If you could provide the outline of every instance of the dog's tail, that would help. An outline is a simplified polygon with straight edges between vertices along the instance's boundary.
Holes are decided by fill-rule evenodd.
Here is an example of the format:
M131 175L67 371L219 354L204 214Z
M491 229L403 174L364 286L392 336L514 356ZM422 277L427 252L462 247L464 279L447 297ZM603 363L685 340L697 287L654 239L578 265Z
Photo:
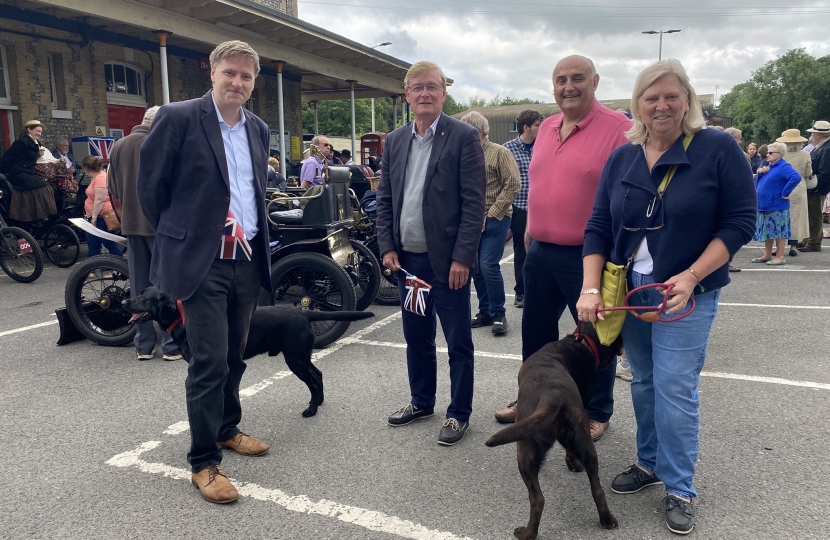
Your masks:
M355 321L369 318L374 316L374 313L361 311L330 311L308 310L302 310L302 312L309 321Z
M548 425L556 413L547 410L534 412L531 416L495 433L484 444L489 447L494 447L532 438L533 434L543 432L547 429Z

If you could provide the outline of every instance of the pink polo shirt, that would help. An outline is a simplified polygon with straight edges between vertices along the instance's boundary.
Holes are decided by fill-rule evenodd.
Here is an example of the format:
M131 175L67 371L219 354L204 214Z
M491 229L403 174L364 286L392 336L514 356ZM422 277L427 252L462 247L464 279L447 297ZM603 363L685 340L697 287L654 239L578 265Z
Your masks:
M540 126L529 168L529 184L527 230L532 238L544 242L570 246L582 245L586 226L590 216L602 170L611 152L628 141L624 134L633 124L623 113L613 111L596 101L590 111L572 130L563 142L559 136L563 120L562 113L547 118Z

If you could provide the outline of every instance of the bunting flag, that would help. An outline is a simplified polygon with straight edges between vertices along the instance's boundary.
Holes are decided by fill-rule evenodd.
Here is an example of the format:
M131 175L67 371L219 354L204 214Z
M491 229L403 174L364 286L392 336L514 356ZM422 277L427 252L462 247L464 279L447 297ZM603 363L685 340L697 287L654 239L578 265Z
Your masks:
M405 281L405 285L407 292L404 302L404 309L421 316L426 316L426 306L427 296L432 287L426 282L407 272Z
M251 261L252 253L252 249L249 243L245 237L242 228L230 210L228 212L223 233L220 254L220 259L240 259L245 258ZM239 253L236 252L239 248Z

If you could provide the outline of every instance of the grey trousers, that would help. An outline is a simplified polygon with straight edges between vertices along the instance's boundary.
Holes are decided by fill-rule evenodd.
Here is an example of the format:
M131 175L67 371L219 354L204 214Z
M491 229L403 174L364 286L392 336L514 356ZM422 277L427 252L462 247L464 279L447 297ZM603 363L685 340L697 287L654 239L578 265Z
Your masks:
M137 295L150 286L149 275L152 252L155 237L147 236L127 235L128 249L128 265L131 289ZM137 331L133 341L138 354L151 354L156 346L157 336L153 321L137 324ZM170 334L162 329L161 345L163 353L167 353L176 349L177 347Z

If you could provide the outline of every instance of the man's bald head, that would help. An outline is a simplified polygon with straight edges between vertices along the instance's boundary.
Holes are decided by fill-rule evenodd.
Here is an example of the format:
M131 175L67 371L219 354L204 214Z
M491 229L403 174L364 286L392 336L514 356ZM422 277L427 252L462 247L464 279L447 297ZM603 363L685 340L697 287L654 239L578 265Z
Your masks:
M599 80L594 64L589 58L579 55L571 55L559 61L553 71L553 84L555 101L562 111L567 121L578 122L590 111L595 101L595 93Z

